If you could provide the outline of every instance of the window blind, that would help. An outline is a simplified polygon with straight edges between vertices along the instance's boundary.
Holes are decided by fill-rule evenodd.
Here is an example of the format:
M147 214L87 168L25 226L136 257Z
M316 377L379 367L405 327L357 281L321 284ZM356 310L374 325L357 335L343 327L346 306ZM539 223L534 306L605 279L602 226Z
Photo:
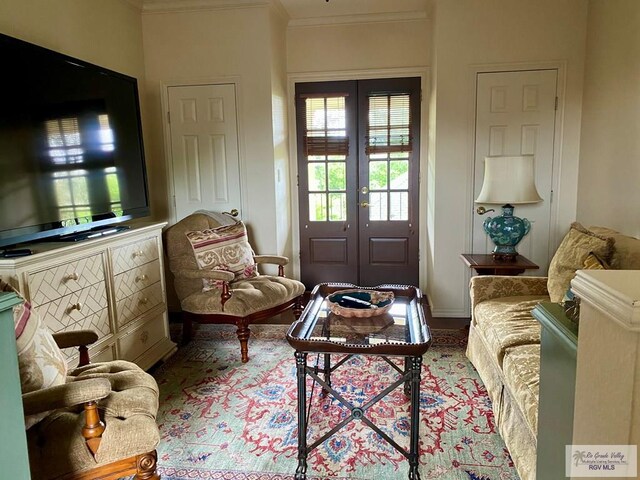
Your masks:
M345 95L340 96L327 96L323 97L315 96L305 98L306 112L304 143L305 152L307 156L347 156L349 152L349 139L346 133Z
M410 134L411 125L410 94L386 94L369 96L369 117L368 129L366 137L365 150L366 155L381 153L410 152L412 148L412 138Z

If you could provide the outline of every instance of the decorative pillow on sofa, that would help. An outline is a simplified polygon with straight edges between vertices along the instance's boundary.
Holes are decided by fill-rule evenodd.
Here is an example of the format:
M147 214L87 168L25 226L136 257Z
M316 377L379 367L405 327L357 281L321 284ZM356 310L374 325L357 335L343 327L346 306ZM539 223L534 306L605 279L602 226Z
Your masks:
M13 312L20 378L22 393L26 393L63 384L66 382L67 368L67 363L60 349L55 342L51 333L44 325L37 313L32 310L29 302L23 301L23 303L15 306ZM34 415L26 416L25 421L27 429L34 425L48 415L49 411ZM10 291L19 294L16 290L0 279L0 291Z
M609 264L605 261L592 252L591 251L583 263L583 269L588 270L607 270L611 268ZM563 298L563 302L572 301L576 298L572 291L571 287L570 285Z
M571 279L575 276L576 270L584 268L584 263L591 252L599 258L609 261L611 256L614 242L612 238L605 237L591 232L578 223L574 222L555 253L550 263L547 286L551 301L555 303L561 302L570 285Z
M243 222L237 222L237 224L198 231L187 232L186 235L193 249L197 264L201 269L224 270L234 273L236 280L251 278L258 275L257 268L253 256L253 252L248 241L246 228ZM209 282L205 281L205 289L210 288Z

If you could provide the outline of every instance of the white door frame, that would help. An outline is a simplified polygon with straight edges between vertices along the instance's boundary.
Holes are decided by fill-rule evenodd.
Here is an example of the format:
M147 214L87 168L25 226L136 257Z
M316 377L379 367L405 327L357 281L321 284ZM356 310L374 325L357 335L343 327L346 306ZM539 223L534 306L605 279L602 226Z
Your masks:
M172 154L169 115L169 97L168 88L172 87L214 85L231 84L235 85L237 134L238 140L238 153L240 184L241 211L245 210L243 206L247 204L246 197L245 145L242 124L242 97L240 76L222 76L218 77L200 77L169 80L160 82L161 109L163 133L163 140L167 186L168 216L169 226L177 222L175 200L173 163Z
M475 210L473 202L475 146L476 128L476 105L477 101L476 80L478 74L495 72L500 73L534 70L551 69L556 69L558 73L557 80L557 88L558 106L556 111L552 171L552 190L553 194L550 215L549 252L555 251L558 240L558 223L560 203L557 192L559 183L562 153L563 135L564 107L566 87L566 77L567 61L547 61L545 62L527 62L471 65L468 71L468 89L469 94L468 129L467 155L468 161L465 205L473 207L466 208L464 219L465 251L471 251L472 245L472 220ZM465 310L470 312L470 299L465 294ZM471 276L470 269L464 267L467 279L466 286Z
M300 278L300 264L299 209L299 200L297 180L298 176L297 136L295 116L295 82L319 82L408 77L420 77L422 93L421 106L421 132L419 199L419 281L421 290L426 291L427 271L427 221L426 217L427 207L426 182L428 143L428 96L430 84L430 67L417 67L362 70L348 70L324 72L292 73L287 76L288 85L289 153L290 162L291 222L292 253L291 264L295 278Z

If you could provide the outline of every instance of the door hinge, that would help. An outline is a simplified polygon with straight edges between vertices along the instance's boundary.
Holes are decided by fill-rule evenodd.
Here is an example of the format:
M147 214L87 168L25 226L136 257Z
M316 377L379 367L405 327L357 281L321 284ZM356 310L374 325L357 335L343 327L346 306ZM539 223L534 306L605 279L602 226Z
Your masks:
M557 95L555 98L555 103L554 110L558 111L558 107L559 99Z
M299 175L300 174L296 175L296 186L300 187L299 186Z
M167 121L170 125L171 122L170 111L167 111Z
M553 195L554 191L552 189L550 193L550 198L549 202L552 203L553 201Z

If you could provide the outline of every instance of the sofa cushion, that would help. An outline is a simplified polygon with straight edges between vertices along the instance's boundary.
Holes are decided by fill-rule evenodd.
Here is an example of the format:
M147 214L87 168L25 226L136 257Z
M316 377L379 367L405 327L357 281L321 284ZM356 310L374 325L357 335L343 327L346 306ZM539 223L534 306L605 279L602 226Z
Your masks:
M504 381L522 412L533 433L537 435L540 366L540 345L535 345L531 344L511 347L506 350L503 362L503 367Z
M558 248L551 261L549 266L547 287L551 301L557 303L562 300L570 285L571 280L578 269L582 269L585 260L589 254L593 253L606 261L610 260L613 250L614 240L610 237L602 236L588 230L578 223L574 222Z
M600 235L614 238L614 245L613 254L611 260L611 267L615 269L634 270L640 270L640 239L623 234L611 229L603 227L589 227L590 230Z
M540 302L549 300L548 296L516 296L514 297L506 297L489 300L480 303L475 307L474 315L477 328L480 334L484 339L488 349L499 365L502 366L504 356L507 349L515 346L533 344L539 344L541 328L539 323L535 320L531 314L532 309Z

